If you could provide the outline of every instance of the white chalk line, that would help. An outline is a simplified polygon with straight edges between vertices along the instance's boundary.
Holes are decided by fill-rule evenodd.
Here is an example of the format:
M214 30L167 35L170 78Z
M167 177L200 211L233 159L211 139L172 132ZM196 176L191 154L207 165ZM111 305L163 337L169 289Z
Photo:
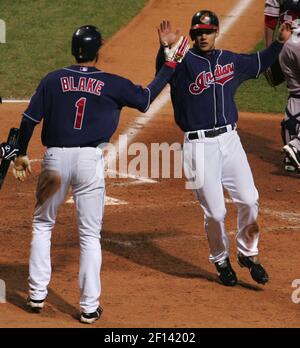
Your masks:
M119 172L115 170L109 169L108 171L107 169L107 174L110 175L114 176L115 175L119 175L121 179L122 178L127 179L132 179L138 181L142 182L140 183L145 183L154 184L158 182L158 181L155 180L148 177L145 177L128 173ZM42 162L42 159L30 159L30 163ZM114 177L111 178L114 179ZM118 179L117 176L116 179ZM132 182L131 184L133 184Z
M2 99L2 103L29 103L30 101L30 99L23 99L25 100L19 99Z
M259 214L260 213L273 216L274 217L278 218L281 220L300 224L300 213L291 212L285 211L280 211L269 208L260 208L259 210ZM233 200L229 198L225 198L225 203L230 204L234 204ZM299 226L293 227L295 226L289 227L291 226L288 226L280 228L282 229L288 228L299 228Z
M115 205L126 205L129 203L123 200L122 200L107 196L105 196L105 204L106 206ZM73 196L72 196L64 203L69 204L73 204L75 203L74 200Z
M143 183L147 183L152 184L158 183L158 181L150 178L136 175L128 173L125 173L110 169L108 169L107 172L110 175L117 175L121 178L126 178L133 179L139 182L139 184ZM132 182L131 184L133 184Z

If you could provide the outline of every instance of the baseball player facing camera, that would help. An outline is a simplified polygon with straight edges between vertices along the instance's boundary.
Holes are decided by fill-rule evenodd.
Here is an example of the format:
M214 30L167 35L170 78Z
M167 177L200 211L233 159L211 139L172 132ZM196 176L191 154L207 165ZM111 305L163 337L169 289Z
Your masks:
M103 39L98 28L91 25L84 25L75 31L72 38L72 54L76 60L76 64L50 73L42 79L21 121L19 142L20 152L14 163L14 173L16 178L23 182L27 173L31 171L27 148L35 126L43 120L42 143L47 148L42 163L42 170L38 181L36 193L36 205L33 220L33 230L29 268L29 295L27 303L32 310L39 312L44 306L51 275L50 249L51 245L51 233L55 223L58 208L64 202L69 186L71 186L78 216L80 248L80 268L79 275L81 315L79 320L84 323L92 323L100 317L102 309L99 305L99 297L101 292L100 277L101 259L100 234L103 216L105 195L104 166L101 147L108 142L117 128L121 110L125 105L146 113L150 104L166 85L174 72L177 63L181 61L189 47L187 38L182 38L165 52L166 62L154 80L145 89L122 77L99 70L96 66Z
M176 122L184 133L184 152L185 172L194 173L193 181L199 184L193 189L204 212L206 232L210 249L210 261L214 263L218 272L219 280L225 285L234 287L237 283L237 278L229 259L229 243L225 228L226 209L223 192L224 187L238 208L237 244L238 262L241 267L247 267L252 277L257 283L264 284L268 282L268 274L259 261L258 253L259 228L257 223L258 209L258 194L247 158L236 129L238 114L234 98L235 93L240 84L249 79L256 78L276 60L283 46L283 42L290 37L290 29L286 24L280 28L277 40L271 44L269 48L255 54L239 54L215 48L215 43L219 33L219 21L216 14L208 10L202 10L193 15L190 32L194 45L188 52L182 62L177 68L170 81L171 89L171 96ZM157 58L157 72L164 63L163 47L174 43L177 38L177 33L172 31L170 22L165 21L160 24L159 33L161 46Z

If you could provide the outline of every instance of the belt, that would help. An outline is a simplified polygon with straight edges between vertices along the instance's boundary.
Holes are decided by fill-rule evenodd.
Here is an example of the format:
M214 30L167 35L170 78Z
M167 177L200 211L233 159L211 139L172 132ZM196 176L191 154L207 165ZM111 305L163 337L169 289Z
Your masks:
M202 130L189 132L187 137L188 137L189 140L194 140L199 139L204 137L211 138L215 137L227 132L234 130L236 127L236 125L235 124L232 124L213 129L207 130Z
M288 97L289 100L291 98L300 99L300 95L298 94L296 94L290 93Z

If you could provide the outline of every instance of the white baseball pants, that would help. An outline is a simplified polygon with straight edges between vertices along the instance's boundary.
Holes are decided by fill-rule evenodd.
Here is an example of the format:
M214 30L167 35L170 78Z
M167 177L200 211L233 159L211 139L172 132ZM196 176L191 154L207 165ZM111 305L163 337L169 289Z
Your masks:
M184 153L184 163L186 176L196 184L194 191L204 212L205 222L205 229L207 236L210 249L210 261L214 263L221 261L229 257L229 244L224 221L225 221L226 211L223 188L227 190L231 198L236 205L238 210L237 229L237 251L246 256L258 255L258 245L259 233L256 221L258 213L258 193L254 183L250 167L245 153L236 130L233 130L213 138L207 138L203 136L198 140L188 140L188 133L185 134ZM203 130L198 133L203 134Z
M94 312L99 305L99 297L101 292L100 273L102 258L101 254L100 237L103 216L105 195L104 166L102 152L99 148L56 148L48 148L44 156L42 164L42 172L48 170L57 172L61 178L61 185L54 195L46 200L42 205L36 207L33 220L33 232L29 265L29 294L32 299L38 300L45 299L47 295L47 289L51 276L51 261L50 257L51 239L51 233L55 223L58 208L64 201L70 185L72 189L77 211L80 247L80 268L79 272L80 302L81 310L86 313Z

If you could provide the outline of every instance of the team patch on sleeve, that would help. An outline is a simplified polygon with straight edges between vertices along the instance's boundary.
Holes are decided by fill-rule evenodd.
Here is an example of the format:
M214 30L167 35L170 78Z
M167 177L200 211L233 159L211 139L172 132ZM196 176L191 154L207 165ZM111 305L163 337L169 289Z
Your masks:
M103 88L105 84L103 81L96 79L92 78L80 77L77 83L75 81L73 76L69 76L67 77L61 77L60 79L62 91L63 93L70 92L84 92L100 96L101 94L102 88Z

